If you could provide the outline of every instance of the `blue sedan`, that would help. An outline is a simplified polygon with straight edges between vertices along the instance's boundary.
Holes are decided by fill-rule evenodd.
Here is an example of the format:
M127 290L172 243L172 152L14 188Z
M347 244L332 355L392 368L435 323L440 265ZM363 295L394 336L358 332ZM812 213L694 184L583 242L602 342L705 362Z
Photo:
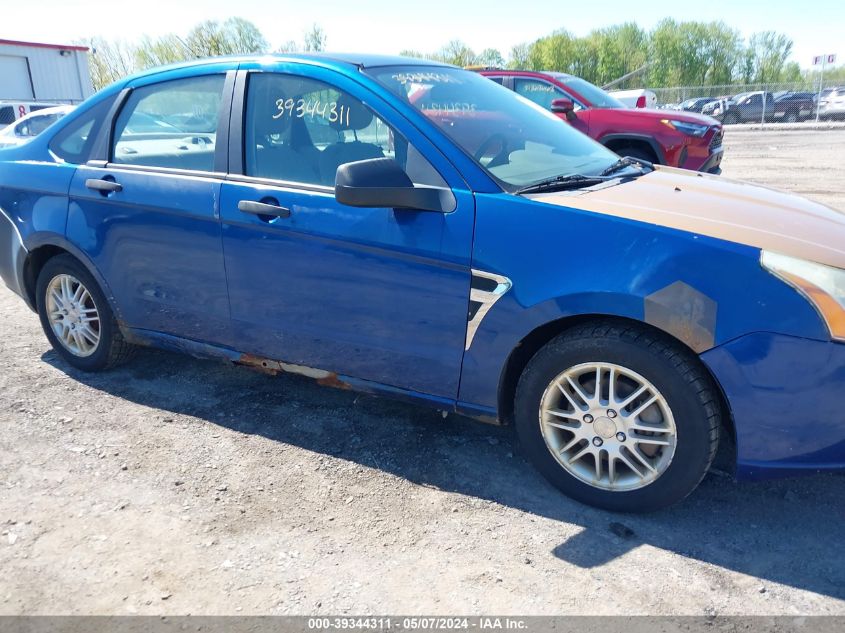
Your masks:
M26 145L0 150L0 276L37 313L49 342L67 363L84 371L101 371L128 360L139 346L153 346L316 379L323 384L405 398L494 423L514 423L524 454L559 490L583 502L618 511L647 511L676 503L694 490L710 466L719 442L735 443L739 477L845 468L845 421L837 394L845 382L845 220L831 209L788 194L615 155L529 101L485 78L450 66L396 57L285 56L200 61L132 76L100 92Z

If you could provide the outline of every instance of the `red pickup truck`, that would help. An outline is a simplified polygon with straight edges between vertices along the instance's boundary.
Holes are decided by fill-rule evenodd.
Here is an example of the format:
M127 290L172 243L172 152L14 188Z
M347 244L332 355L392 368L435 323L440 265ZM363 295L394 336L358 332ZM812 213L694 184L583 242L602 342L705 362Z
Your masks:
M707 116L672 110L629 108L598 87L580 78L564 73L483 69L480 73L547 109L618 154L640 158L655 163L718 174L723 152L722 147L723 131L721 122Z

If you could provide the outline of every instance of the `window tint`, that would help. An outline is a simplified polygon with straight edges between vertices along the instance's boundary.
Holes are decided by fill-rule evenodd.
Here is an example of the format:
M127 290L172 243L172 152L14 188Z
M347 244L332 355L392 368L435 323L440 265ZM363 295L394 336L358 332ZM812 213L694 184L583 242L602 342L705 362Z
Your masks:
M61 159L68 163L79 164L87 162L91 150L93 146L98 129L113 103L113 99L109 98L101 101L97 104L83 112L59 131L52 139L49 146L51 151Z
M503 84L504 78L502 77L492 77L488 76L488 80L489 79L501 85Z
M403 138L360 101L328 84L296 76L268 73L255 73L249 78L244 135L244 162L246 175L283 181L333 187L338 166L349 162L385 157L395 158L415 183L446 187L445 182L429 163Z
M133 90L116 120L111 159L112 163L206 171L213 171L218 120L225 77L221 74L165 82Z

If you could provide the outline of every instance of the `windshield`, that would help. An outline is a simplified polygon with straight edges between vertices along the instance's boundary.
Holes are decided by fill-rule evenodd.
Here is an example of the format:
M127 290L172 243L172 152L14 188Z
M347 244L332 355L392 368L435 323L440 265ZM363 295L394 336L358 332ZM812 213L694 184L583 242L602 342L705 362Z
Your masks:
M617 161L618 156L574 129L551 113L495 82L473 72L449 67L398 66L373 68L366 71L382 84L409 103L434 123L508 191L551 178L576 174L596 175Z
M593 108L614 108L627 109L625 104L600 88L581 78L569 75L557 73L551 73L557 81L576 92L589 102L589 106Z

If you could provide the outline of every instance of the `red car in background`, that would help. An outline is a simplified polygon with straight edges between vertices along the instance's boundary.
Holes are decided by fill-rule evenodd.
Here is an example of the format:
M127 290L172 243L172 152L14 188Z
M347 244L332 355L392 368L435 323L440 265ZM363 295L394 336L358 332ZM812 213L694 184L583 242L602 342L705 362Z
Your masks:
M547 109L618 154L640 158L654 163L717 174L721 171L723 129L720 122L708 116L672 110L629 108L598 87L578 77L564 73L483 69L480 73Z

